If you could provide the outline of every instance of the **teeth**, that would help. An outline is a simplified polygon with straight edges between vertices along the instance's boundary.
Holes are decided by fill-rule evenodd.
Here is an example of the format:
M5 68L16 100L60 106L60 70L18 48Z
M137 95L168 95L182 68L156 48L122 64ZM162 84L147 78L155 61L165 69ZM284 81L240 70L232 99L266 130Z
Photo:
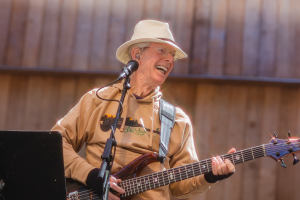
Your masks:
M166 67L162 66L156 66L156 68L164 74L166 73L168 69Z

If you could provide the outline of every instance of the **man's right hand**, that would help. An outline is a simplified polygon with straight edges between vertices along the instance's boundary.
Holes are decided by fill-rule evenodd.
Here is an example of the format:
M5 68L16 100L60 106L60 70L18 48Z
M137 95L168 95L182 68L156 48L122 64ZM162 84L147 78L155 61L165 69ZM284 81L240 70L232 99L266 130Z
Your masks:
M125 192L122 188L118 186L119 185L117 184L121 182L121 179L116 179L115 177L111 176L110 179L110 188L111 188L121 194L124 194ZM120 198L110 192L109 191L108 199L111 200L120 200Z

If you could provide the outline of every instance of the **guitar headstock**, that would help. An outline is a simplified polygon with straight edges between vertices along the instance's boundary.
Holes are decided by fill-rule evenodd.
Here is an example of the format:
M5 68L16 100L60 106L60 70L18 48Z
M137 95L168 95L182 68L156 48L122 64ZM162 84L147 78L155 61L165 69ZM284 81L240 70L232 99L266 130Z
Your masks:
M282 162L281 166L286 167L286 166L283 161L283 158L291 154L293 154L294 160L294 165L300 161L296 158L295 153L300 152L300 138L291 138L289 132L289 138L285 140L283 139L277 139L277 135L274 133L275 136L265 147L266 156L268 156L272 158L277 161L281 161Z

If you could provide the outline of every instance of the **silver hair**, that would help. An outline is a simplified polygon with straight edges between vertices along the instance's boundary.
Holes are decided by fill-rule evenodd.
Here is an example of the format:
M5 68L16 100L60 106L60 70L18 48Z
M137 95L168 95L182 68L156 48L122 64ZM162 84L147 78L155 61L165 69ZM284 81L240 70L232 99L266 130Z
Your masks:
M151 42L142 42L140 43L133 44L132 47L131 45L128 52L130 59L133 59L131 55L131 52L134 47L139 47L137 48L141 49L142 52L145 47L149 47L150 43Z

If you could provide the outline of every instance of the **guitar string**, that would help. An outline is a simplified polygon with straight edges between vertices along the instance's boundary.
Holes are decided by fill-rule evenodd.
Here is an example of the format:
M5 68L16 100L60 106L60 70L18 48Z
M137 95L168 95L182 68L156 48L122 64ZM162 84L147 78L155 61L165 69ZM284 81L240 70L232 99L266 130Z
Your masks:
M244 154L244 159L246 159L246 161L254 159L253 158L253 156L256 158L263 157L264 155L263 151L261 150L260 149L258 153L257 150L259 149L255 148L249 148L251 149L242 150L244 151L243 156ZM200 170L198 165L194 166L191 166L194 171L193 173L193 170L191 174L189 171L187 176L188 177L184 176L184 179L191 177L201 174ZM150 183L150 190L152 186L156 187L160 187L156 185L160 183ZM222 156L224 158L229 157L227 158L231 159L231 154L229 154ZM137 190L138 192L143 191L145 190L141 187L142 188L137 188ZM273 144L271 148L268 147L270 146L266 146L267 148L265 149L270 149L274 148ZM243 163L241 161L238 163L236 161L236 164ZM162 184L160 185L167 185L162 182L161 182ZM205 172L204 172L202 168L203 173L206 173L207 171L206 169ZM262 145L260 146L258 146L258 148L261 147L262 149ZM200 174L198 172L197 174L197 170L199 170ZM134 195L137 192L133 192ZM243 153L241 152L235 152L238 153ZM149 188L145 187L146 190ZM196 175L194 173L196 170ZM152 181L150 180L148 176L148 180ZM172 180L168 182L173 182ZM294 146L295 146L295 144L291 145ZM252 150L251 153L249 150ZM277 145L277 147L279 146L281 145ZM253 150L253 152L253 155L252 152ZM141 177L140 179L142 180ZM132 190L131 193L132 195ZM198 164L197 162L196 164ZM210 164L209 166L211 166ZM159 175L158 173L157 175ZM277 149L278 151L278 148ZM247 150L249 151L246 151ZM167 175L168 177L168 174Z
M189 177L191 175L192 175L193 171L199 170L200 172L199 163L198 161L196 166L194 162L193 164L195 165L190 165L185 167L183 172L190 173ZM167 173L165 170L164 173L160 172L155 175L157 176L156 179L159 176L163 175L163 177L167 177L166 178L169 182L173 182L173 180L169 180L169 176L170 174L174 174L175 168L172 168L170 172L169 170L170 173ZM151 184L167 185L162 183L164 182L159 182L157 183L153 183ZM202 173L205 173L209 171L205 170L205 172L202 168ZM211 167L210 163L209 166L210 167ZM226 156L222 156L225 157L226 159ZM185 175L183 174L184 176L185 178ZM176 180L176 175L175 178ZM142 180L141 177L140 179ZM257 155L256 156L257 158Z
M178 180L184 179L198 175L200 175L201 174L199 169L199 167L194 167L194 172L187 172L188 176L183 175L181 178L182 179L178 179L178 175L177 177L177 181ZM158 184L159 183L150 182L150 189L152 188L159 187ZM137 188L137 190L138 192L146 190L149 188L147 187L145 187L145 189L141 187L142 188ZM203 168L201 172L204 173L208 172L207 170L203 170ZM176 182L176 177L174 180L170 180L170 181L172 184L175 180ZM160 182L160 185L167 185L162 183L164 182ZM264 156L265 155L261 154L260 157ZM137 193L137 192L133 192L133 194ZM132 193L132 189L130 188L131 189L131 193ZM258 156L260 155L256 155L256 157ZM133 185L132 187L134 187Z
M235 154L242 153L242 151L243 151L244 160L249 161L249 160L253 160L253 156L256 158L262 157L264 156L264 152L263 154L262 149L256 149L258 148L262 148L263 146L261 145L259 146L243 150L238 152L233 153ZM195 171L198 170L200 171L199 167L196 165L197 166L193 166L191 165L196 163L191 163L193 164L188 164L190 165L184 168L190 167L188 168L194 171L191 172L187 170L188 172L184 169L183 168L184 172L188 173L189 174L188 177L187 177L183 174L184 179L188 178L189 177L193 177ZM267 149L271 149L274 150L274 148L279 146L284 147L283 145L279 144L275 146L272 145L274 144L271 144L271 148L270 148L270 144L265 145L266 150ZM150 187L152 186L156 187L158 185L168 185L163 183L165 182L164 180L163 182L160 180L162 182L152 183L150 181ZM230 159L232 159L231 156L231 154L226 154L228 155L221 156L222 157L226 158L226 156ZM125 189L129 188L133 188L133 190L135 185L134 179L133 181L134 185L133 185L126 187L125 188ZM169 179L169 175L166 173L162 174ZM202 174L208 172L206 169L205 172L202 168ZM139 188L141 189L137 188L138 192L140 190L143 191L143 187ZM203 163L203 162L202 160L201 162L197 162L196 164ZM290 146L294 146L298 144L299 143L295 144L290 145ZM236 164L243 163L241 162L236 162ZM275 150L280 150L282 149L277 148ZM168 170L174 170L175 168L173 168ZM209 164L209 167L211 167L211 164ZM171 179L169 182L173 182ZM259 152L261 154L256 154ZM142 178L138 177L139 178L142 180ZM151 181L151 179L147 178ZM140 184L141 182L137 183ZM248 151L251 150L251 152ZM156 177L158 175L157 173ZM253 150L253 154L252 153ZM206 161L207 159L204 162Z
M211 158L198 162L189 164L184 167L183 166L177 167L180 170L179 168L184 168L182 173L183 173L181 177L179 178L175 178L179 176L175 174L174 179L175 181L192 177L208 172L206 168L206 170L201 169L198 164L204 163L204 165L208 165L209 168L211 168L211 163L207 164L206 161L211 160ZM159 179L157 175L163 175L163 180L158 180L161 182L154 183L156 182L151 182L150 176L148 175L140 177L135 178L135 179L139 178L141 181L143 177L145 182L145 178L148 178L150 189L153 187L160 187L156 185L162 185L160 186L166 185L173 182L173 179L169 180L169 174L173 174L174 175L175 168L174 168L161 172L154 173L156 174L156 178ZM253 155L255 160L255 158L263 157L264 155L265 154L261 152L263 151L256 148L261 148L264 146L262 145L259 146L242 150L231 154L227 154L220 157L226 158L227 157L232 160L231 155L234 154L242 153L242 151L244 151L243 155L244 157L244 161L246 158L246 161L253 160ZM138 182L134 182L134 180L130 179L133 184L134 185L125 186L127 185L122 184L124 190L133 188L134 192L133 193L137 193L135 191L135 185L137 185L136 189L139 194L139 190L143 191L144 191L142 187L139 189L138 183L139 184L143 183L141 182L143 181ZM285 147L287 146L285 145L279 144L275 146L276 145L270 144L266 144L265 149L271 150L272 154L274 152L282 149L277 147ZM296 144L294 143L289 146L295 146L299 144L299 143ZM238 164L243 162L234 162ZM167 181L163 181L166 177ZM146 185L144 189L148 189ZM249 150L253 150L250 153ZM165 173L169 171L171 173ZM261 154L256 154L259 152ZM199 170L200 174L197 172ZM79 193L83 194L84 193L78 192ZM130 192L133 195L131 190ZM170 183L166 184L166 182ZM85 192L88 193L89 196L89 192ZM184 173L185 171L186 175ZM153 173L152 176L154 176ZM276 146L277 148L275 149Z
M254 159L253 158L253 157L252 153L248 152L245 155L244 153L246 161ZM198 165L194 166L188 168L190 169L194 168L194 172L195 171L199 170L200 171L198 166L196 166ZM255 154L255 156L256 158L264 156L264 154L263 153L259 154L258 155L256 151ZM188 173L190 177L194 175L188 171ZM202 173L208 172L206 169L205 172L202 168ZM150 185L155 185L156 187L157 183L153 183ZM183 173L184 177L185 179L186 177ZM240 162L236 164L242 163L243 162ZM173 182L172 180L169 182ZM224 156L225 158L227 157L225 156ZM197 171L196 174L198 174ZM209 166L211 166L210 164Z

